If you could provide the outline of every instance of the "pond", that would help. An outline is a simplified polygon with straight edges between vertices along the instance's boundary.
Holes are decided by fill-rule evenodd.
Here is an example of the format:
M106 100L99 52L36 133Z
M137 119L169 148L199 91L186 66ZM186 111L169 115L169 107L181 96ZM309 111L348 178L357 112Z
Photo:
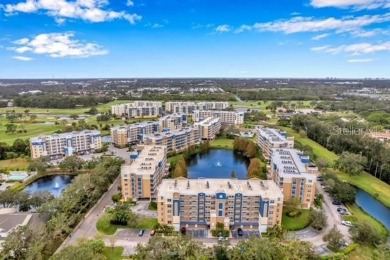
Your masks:
M356 204L359 206L366 212L373 217L379 221L389 230L390 230L390 208L388 208L379 201L372 197L371 195L364 191L360 189L357 190L356 200Z
M74 177L75 176L62 175L59 175L55 176L50 176L39 179L31 184L25 188L25 192L32 193L40 191L48 191L52 193L55 197L59 197L64 189L69 185Z
M238 179L247 179L247 168L249 164L249 160L245 157L241 155L237 154L230 150L214 149L210 149L207 153L203 154L198 154L187 161L188 169L188 178L194 179L199 178L230 178L232 171L234 171Z

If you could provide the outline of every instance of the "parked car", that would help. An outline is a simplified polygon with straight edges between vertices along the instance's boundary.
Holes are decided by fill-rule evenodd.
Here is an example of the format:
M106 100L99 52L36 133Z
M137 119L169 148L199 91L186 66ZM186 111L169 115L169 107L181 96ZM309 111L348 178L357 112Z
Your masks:
M143 235L145 231L143 230L139 230L138 235L139 236L143 236Z
M237 231L238 236L243 236L243 230L240 228L238 228Z
M154 236L156 232L154 231L156 230L151 230L150 232L150 236Z
M348 221L341 221L341 224L346 226L351 227L353 226L352 222Z
M332 203L333 205L337 205L338 206L342 205L340 201L338 200L333 200Z

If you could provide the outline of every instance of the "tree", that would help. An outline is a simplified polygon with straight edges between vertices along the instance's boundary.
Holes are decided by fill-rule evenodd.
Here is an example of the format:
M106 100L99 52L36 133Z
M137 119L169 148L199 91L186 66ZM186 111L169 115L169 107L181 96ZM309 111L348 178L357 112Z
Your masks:
M71 119L76 120L78 119L79 115L77 114L73 114L69 116Z
M256 156L257 152L257 146L254 142L250 141L249 141L246 146L245 153L245 155L249 158L254 158Z
M37 171L38 174L42 174L46 172L47 168L49 168L49 163L48 165L49 159L47 158L41 157L43 158L38 158L31 161L28 167L28 170L31 171Z
M131 217L131 213L130 208L127 204L122 203L118 203L110 213L110 220L111 224L118 225L126 226Z
M5 142L0 142L0 160L3 160L7 158L7 152L8 152L10 148L9 148L8 144L4 143Z
M37 115L33 114L31 115L30 116L30 121L35 122L36 118L37 120Z
M319 170L321 171L326 169L329 165L327 161L323 159L318 159L316 162L316 164Z
M327 222L327 218L325 212L322 210L316 210L312 209L310 213L310 217L311 225L314 229L321 230L324 228L326 228L328 224Z
M174 169L173 176L174 178L181 177L187 177L188 171L187 166L185 160L183 156L182 155L176 164Z
M270 238L285 239L287 234L287 230L281 225L278 223L271 227L268 227L267 229L267 233Z
M343 170L351 175L356 175L360 174L363 170L367 163L367 158L359 154L356 154L348 152L343 152L338 160L336 161L335 166L337 168Z
M379 233L373 226L366 222L356 222L354 226L350 228L350 232L353 240L360 243L364 244L373 245L377 245L381 243L382 239L381 235Z
M337 199L341 201L343 203L351 204L355 203L356 193L356 189L351 185L345 182L338 182L337 184L336 182L334 189L333 188L333 193Z
M252 158L248 167L248 179L253 178L260 178L261 176L262 170L261 163L260 159L256 158Z
M83 260L103 260L107 258L102 254L104 247L104 242L99 239L93 239L91 240L82 240L75 246L70 246L65 248L58 253L53 255L50 259L55 260L67 260L71 259L78 260L78 259Z
M287 201L286 201L285 205L286 213L288 216L292 216L296 215L300 213L299 206L300 206L300 202L299 198L292 198Z
M339 230L335 227L334 227L330 232L323 237L324 241L328 242L328 248L329 248L333 251L339 251L345 243L344 237Z
M72 155L72 156L67 157L60 163L59 167L62 169L68 170L71 172L76 172L74 171L79 170L82 168L84 161L77 156L76 155Z
M35 229L31 229L27 226L20 226L15 229L4 241L2 245L3 249L0 253L1 259L14 259L39 260L44 259L44 250L47 243L47 238L45 232L45 228L41 227Z
M15 124L9 123L7 124L6 125L6 133L10 133L12 134L16 131L17 127Z
M99 113L98 112L97 108L93 107L86 112L86 113L91 115L95 115Z
M12 148L13 152L17 153L18 154L26 154L28 150L29 146L28 142L27 142L22 139L18 138L13 143Z

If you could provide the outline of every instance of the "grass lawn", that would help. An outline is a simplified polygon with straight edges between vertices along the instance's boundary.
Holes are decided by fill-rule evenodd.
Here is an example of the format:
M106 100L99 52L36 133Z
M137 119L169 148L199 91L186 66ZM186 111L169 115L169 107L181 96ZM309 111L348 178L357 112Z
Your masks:
M338 176L340 180L344 180L353 185L358 187L371 195L376 198L385 205L390 208L390 185L376 178L370 174L366 172L364 172L356 176L351 176L348 174L338 170L328 169L326 170L330 172L334 172ZM289 136L294 136L294 138L303 144L308 145L312 147L314 152L317 156L319 158L326 160L331 163L338 159L338 155L328 150L324 147L310 139L306 137L301 136L290 128L286 127L278 127L281 129L286 131Z
M275 101L245 101L241 102L233 101L234 102L230 102L235 108L242 107L240 108L260 109L265 110L267 106L273 102ZM302 102L303 102L303 106L309 108L311 107L310 103L311 101L301 101ZM289 102L292 104L300 102L300 101L283 101L284 102Z
M347 220L353 222L367 222L375 228L378 232L384 236L388 236L388 232L386 228L378 221L363 211L358 205L354 204L352 205L347 205L348 210L352 213L352 215L344 216L344 220Z
M302 208L301 213L299 216L293 218L288 216L284 213L282 217L282 226L288 230L292 231L295 230L300 230L305 228L310 225L310 210L303 210Z
M231 150L233 149L233 145L234 141L233 139L221 138L217 138L217 139L210 141L210 147L216 149L224 149Z
M100 217L96 225L97 230L101 233L105 235L114 235L118 228L132 228L134 227L126 226L111 225L110 220L109 214L105 213L104 215ZM156 218L152 218L140 217L139 216L137 226L133 228L136 229L141 229L148 230L153 229L154 226L158 223Z
M19 169L20 170L24 170L28 168L29 162L27 162L27 160L20 158L14 158L16 159L0 160L0 169L7 170L15 170Z
M346 259L351 260L364 260L375 259L373 253L374 248L368 246L362 245L358 245L355 250L354 250L347 255L346 254Z
M105 247L103 251L103 255L105 256L107 260L121 260L123 259L122 256L124 249L123 247L115 247L113 248L109 247Z

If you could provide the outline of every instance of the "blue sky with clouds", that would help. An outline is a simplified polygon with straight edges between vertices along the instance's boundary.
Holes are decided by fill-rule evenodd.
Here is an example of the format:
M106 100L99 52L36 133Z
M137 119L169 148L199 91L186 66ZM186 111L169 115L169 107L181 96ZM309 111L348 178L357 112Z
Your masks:
M390 77L390 0L243 0L237 1L223 0L132 0L1 0L0 5L0 78L53 78L116 77L359 77Z

